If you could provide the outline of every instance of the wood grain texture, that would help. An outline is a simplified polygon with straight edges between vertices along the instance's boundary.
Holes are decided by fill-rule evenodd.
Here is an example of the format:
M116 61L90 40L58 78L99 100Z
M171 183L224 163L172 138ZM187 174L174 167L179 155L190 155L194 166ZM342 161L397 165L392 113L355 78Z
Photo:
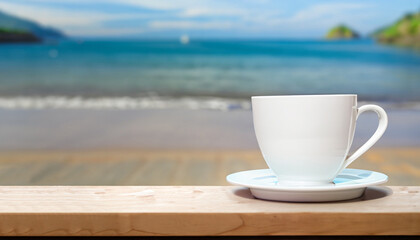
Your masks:
M1 186L0 191L0 235L5 236L175 236L185 235L194 236L273 235L420 235L420 187L369 187L363 197L353 200L330 203L286 203L258 200L253 198L248 189L235 187L213 186L36 186Z

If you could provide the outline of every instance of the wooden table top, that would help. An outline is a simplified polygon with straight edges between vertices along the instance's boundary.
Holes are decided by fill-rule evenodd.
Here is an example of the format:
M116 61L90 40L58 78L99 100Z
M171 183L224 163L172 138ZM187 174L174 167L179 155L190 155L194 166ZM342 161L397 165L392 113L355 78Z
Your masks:
M0 235L41 236L49 235L62 236L175 236L186 235L198 236L271 235L420 235L420 187L369 187L362 198L347 201L327 203L290 203L266 201L254 199L247 188L224 186L0 186Z

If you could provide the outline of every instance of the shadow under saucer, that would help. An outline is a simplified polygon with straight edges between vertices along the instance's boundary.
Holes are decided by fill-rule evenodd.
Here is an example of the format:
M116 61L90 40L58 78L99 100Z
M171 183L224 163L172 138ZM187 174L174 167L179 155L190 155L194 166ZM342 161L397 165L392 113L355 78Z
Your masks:
M369 186L371 187L367 187L364 193L361 197L344 201L342 202L350 202L363 201L374 200L382 198L389 196L393 194L393 190L391 188L384 186Z
M323 203L328 204L341 203L356 202L360 202L379 199L382 198L392 195L393 193L392 189L388 187L384 186L369 186L371 187L366 187L366 188L362 196L352 199L339 201L319 202L295 202L300 204L305 203ZM253 199L257 199L259 198L254 197L251 192L249 188L245 188L241 187L233 190L234 195L235 195L242 198ZM273 200L268 200L260 199L258 200L269 201L273 202ZM290 201L284 201L285 202L291 203L290 202ZM282 201L278 201L278 202L282 202Z

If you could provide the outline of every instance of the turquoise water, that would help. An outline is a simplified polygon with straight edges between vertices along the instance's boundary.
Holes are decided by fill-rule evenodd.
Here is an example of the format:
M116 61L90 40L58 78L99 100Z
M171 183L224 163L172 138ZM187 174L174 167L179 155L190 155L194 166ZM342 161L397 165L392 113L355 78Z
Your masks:
M4 98L23 97L45 97L52 96L92 98L105 97L141 97L148 96L177 97L210 97L247 98L252 95L346 93L357 93L360 100L375 101L420 101L420 53L404 49L380 45L368 40L335 42L325 41L215 41L192 41L185 46L177 41L65 41L54 44L26 45L18 44L0 45L0 97Z

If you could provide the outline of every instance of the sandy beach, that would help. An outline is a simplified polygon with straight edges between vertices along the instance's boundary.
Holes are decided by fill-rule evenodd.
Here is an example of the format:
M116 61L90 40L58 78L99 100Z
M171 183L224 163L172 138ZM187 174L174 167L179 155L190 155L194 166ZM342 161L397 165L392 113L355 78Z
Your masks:
M266 168L253 132L252 115L249 110L222 111L174 109L166 110L77 110L73 109L7 110L2 109L0 113L0 184L5 185L226 185L225 176L230 173L249 169ZM390 175L389 185L420 185L420 130L414 126L420 122L420 111L411 109L387 109L389 117L389 128L381 140L367 153L349 167L380 171ZM377 122L375 114L367 114L361 116L358 122L353 149L360 145L374 132Z
M46 150L129 149L144 149L221 150L257 150L258 147L254 133L252 119L252 114L250 110L221 111L213 110L199 110L177 109L153 110L149 109L135 110L120 110L104 109L100 110L84 109L20 109L9 110L1 109L0 114L0 151L27 150ZM420 110L410 109L386 109L389 117L389 125L387 131L374 147L420 147L420 129L416 126L420 121ZM361 115L358 121L353 147L359 146L367 140L377 128L377 116L373 113L366 113Z
M123 150L114 150L104 149L102 150L55 151L26 151L4 152L0 153L0 185L228 185L225 179L227 175L238 171L267 168L259 150ZM387 185L393 186L404 185L420 185L420 148L375 148L350 165L350 168L365 169L382 172L390 176Z

